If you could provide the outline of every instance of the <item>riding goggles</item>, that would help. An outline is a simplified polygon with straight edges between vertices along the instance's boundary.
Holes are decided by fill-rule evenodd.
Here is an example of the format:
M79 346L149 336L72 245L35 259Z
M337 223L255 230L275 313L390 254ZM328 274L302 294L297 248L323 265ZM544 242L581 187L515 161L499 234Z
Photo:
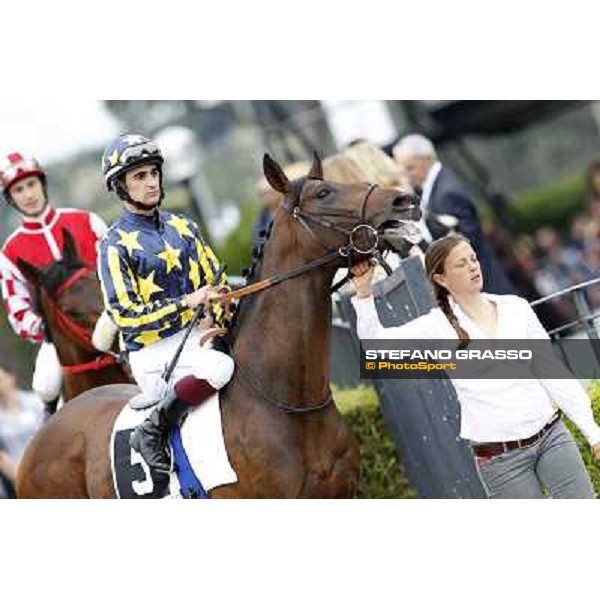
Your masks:
M129 147L123 150L120 156L119 162L124 165L131 161L136 160L145 156L150 157L154 157L162 159L162 155L160 150L156 143L152 141L147 142Z

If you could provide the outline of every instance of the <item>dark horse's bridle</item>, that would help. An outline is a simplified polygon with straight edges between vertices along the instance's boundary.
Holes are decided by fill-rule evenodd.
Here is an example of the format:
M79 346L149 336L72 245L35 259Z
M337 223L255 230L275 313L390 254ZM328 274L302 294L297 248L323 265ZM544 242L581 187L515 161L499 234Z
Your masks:
M351 278L350 270L352 254L356 253L363 256L370 256L377 259L389 275L392 271L379 252L379 235L376 229L365 220L367 203L372 193L379 186L369 183L361 203L358 223L350 229L345 229L323 217L357 217L354 212L341 210L313 213L302 210L298 204L304 184L309 178L304 178L298 182L295 195L285 197L282 204L283 209L304 228L307 232L326 252L324 256L282 274L278 274L222 296L223 300L237 299L269 288L330 263L342 257L347 258L349 274L331 289L333 293ZM326 400L317 405L305 407L297 407L268 398L242 365L238 366L255 392L269 403L289 413L308 413L326 408L334 401L330 390ZM346 238L347 243L332 249L323 244L311 226L312 223L325 229L336 231ZM360 247L357 240L365 232L368 242L366 247Z
M87 267L82 267L77 270L54 291L53 295L47 294L46 299L49 312L65 336L74 344L97 356L91 360L82 364L62 365L64 375L75 375L91 371L97 371L118 364L118 356L111 352L101 352L93 345L91 333L60 309L55 299L80 279L94 272Z

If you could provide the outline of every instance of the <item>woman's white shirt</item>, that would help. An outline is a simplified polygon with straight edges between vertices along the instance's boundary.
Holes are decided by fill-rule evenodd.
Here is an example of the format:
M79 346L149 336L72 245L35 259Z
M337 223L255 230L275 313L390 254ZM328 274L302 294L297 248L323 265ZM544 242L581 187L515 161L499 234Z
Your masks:
M600 428L594 420L589 397L579 382L573 379L516 379L512 380L494 379L452 379L461 407L461 437L476 442L494 442L528 438L541 429L552 417L555 411L554 402L567 414L585 436L592 446L600 442ZM438 308L401 326L393 327L383 327L378 316L373 296L361 299L355 296L352 300L357 316L357 331L360 339L458 339L457 334L442 311ZM527 301L517 296L484 294L487 299L495 303L497 310L497 339L550 339ZM487 339L479 327L451 300L453 310L460 324L472 339Z

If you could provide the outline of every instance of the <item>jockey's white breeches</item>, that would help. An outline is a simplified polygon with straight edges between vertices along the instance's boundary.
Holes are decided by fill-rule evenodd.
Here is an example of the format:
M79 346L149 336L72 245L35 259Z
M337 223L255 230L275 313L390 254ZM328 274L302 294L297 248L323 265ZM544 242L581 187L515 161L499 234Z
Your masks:
M32 385L33 391L38 394L45 403L53 401L60 395L63 380L62 373L62 368L54 345L47 342L43 342L37 355L33 376Z
M129 361L134 378L144 395L157 401L173 393L173 388L176 383L188 375L192 375L199 379L205 379L214 389L220 389L230 381L234 370L234 361L229 355L212 349L206 346L200 347L200 333L195 329L189 336L181 354L179 360L167 387L162 377L163 373L175 354L184 336L184 330L170 337L154 343L147 347L129 354Z

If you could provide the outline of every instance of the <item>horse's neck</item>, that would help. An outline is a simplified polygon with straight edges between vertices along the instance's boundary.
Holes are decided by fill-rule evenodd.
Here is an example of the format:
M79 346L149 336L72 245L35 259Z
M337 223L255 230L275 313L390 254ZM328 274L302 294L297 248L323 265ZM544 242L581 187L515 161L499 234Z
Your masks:
M242 365L242 370L250 371L254 380L260 383L261 390L273 400L297 406L313 405L323 401L329 390L329 355L331 310L330 289L332 274L324 269L316 269L310 272L259 293L253 300L253 304L245 315L235 346L236 361ZM273 247L267 244L261 271L261 279L277 273L283 273L306 261L295 257L279 260L274 256Z

